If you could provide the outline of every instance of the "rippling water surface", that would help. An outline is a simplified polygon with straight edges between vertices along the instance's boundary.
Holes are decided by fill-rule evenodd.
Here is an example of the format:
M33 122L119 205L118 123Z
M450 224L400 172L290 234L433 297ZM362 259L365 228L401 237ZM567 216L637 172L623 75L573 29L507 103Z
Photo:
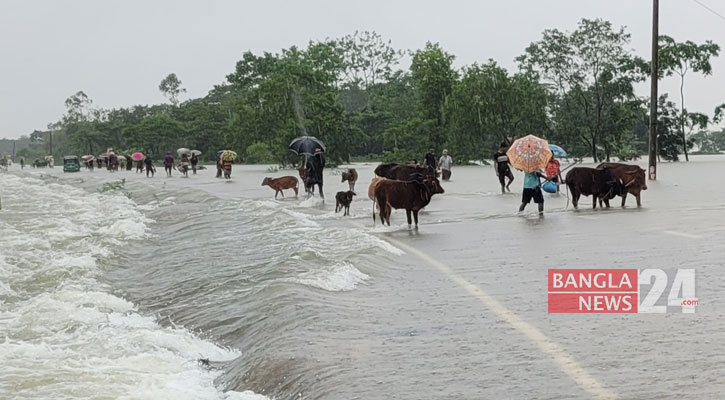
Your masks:
M696 158L696 163L661 165L661 178L643 193L643 208L571 211L566 195L546 196L546 217L540 218L533 212L516 215L522 177L517 175L513 194L500 195L491 167L456 167L444 195L436 196L420 217L420 230L407 230L404 213L394 212L391 227L373 226L366 191L374 165L357 165L360 176L350 218L334 213L334 192L347 189L333 169L326 173L327 204L316 198L273 199L273 191L259 184L265 176L287 175L256 166L235 167L232 183L215 179L209 169L189 178L147 178L133 173L85 172L65 175L56 169L0 172L0 390L0 398L289 399L339 399L590 398L598 395L532 337L554 343L601 387L621 398L676 398L684 392L700 398L719 398L725 346L719 337L725 329L722 222L725 217L725 187L717 184L722 158ZM696 314L636 315L553 315L546 312L546 268L696 268L699 306ZM104 183L127 179L123 188L104 190ZM507 315L515 315L527 324L512 324ZM503 308L492 307L487 298L495 299Z

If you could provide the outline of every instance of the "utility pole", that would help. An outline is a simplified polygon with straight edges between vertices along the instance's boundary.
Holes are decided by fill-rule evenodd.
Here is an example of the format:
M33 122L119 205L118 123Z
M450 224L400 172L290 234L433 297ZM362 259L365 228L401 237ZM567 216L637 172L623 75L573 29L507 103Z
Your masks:
M657 116L658 94L658 20L659 0L653 0L652 44L651 75L651 88L649 134L649 147L648 176L649 180L656 180L657 148Z

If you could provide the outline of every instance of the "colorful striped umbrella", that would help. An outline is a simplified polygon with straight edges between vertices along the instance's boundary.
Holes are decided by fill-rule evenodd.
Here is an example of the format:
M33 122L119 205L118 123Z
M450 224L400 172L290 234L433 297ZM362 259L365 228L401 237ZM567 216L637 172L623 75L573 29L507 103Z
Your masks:
M531 135L515 140L506 153L512 166L517 169L527 172L532 172L544 168L552 156L552 152L546 140Z

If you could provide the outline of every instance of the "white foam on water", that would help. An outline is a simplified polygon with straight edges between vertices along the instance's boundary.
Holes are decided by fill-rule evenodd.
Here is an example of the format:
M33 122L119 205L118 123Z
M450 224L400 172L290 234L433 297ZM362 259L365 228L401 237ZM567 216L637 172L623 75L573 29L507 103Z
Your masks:
M320 197L316 196L311 196L299 202L298 204L300 207L311 208L320 208L324 206L325 202L325 200ZM334 202L334 197L333 200Z
M375 226L368 228L367 232L376 233L390 233L402 231L407 231L413 229L413 228L405 223L394 225L382 225L379 219L376 222Z
M315 220L322 219L319 215L313 215L291 209L278 202L267 200L242 200L239 208L252 215L268 218L281 214L291 217L283 220L284 231L291 236L302 234L318 239L309 241L306 246L313 246L315 254L327 255L335 247L356 248L362 251L371 248L378 248L397 256L405 254L405 252L389 243L370 233L379 233L373 230L362 230L358 228L332 227L323 227ZM332 242L337 244L332 247L328 244Z
M225 393L225 400L269 400L269 398L263 395L255 393L251 391L238 392L232 391L228 391L230 392Z
M241 355L238 351L222 347L202 339L181 327L163 327L152 317L141 314L134 304L112 294L112 289L103 282L103 259L113 256L117 247L148 237L147 219L133 202L120 193L91 193L69 186L3 174L0 179L4 207L0 215L0 332L0 398L26 399L47 398L186 399L216 399L259 400L267 398L250 392L223 392L213 384L222 371L205 369L197 361L202 358L218 361L233 360Z
M319 268L305 272L294 278L287 278L282 280L286 281L293 282L333 292L354 290L360 283L367 281L370 277L357 269L355 266L347 262L340 262L329 266L322 266Z

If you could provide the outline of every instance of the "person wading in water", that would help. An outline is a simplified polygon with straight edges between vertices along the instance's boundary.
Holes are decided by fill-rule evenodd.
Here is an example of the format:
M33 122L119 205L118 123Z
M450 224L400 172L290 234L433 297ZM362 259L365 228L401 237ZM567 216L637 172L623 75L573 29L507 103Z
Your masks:
M497 176L501 185L501 191L503 195L507 191L511 192L509 187L514 180L514 176L510 168L508 157L506 154L507 147L506 143L501 143L500 147L498 152L494 153L493 157L494 163L494 168ZM508 184L504 183L507 176L509 180Z
M147 178L149 177L149 173L153 178L155 171L155 167L154 167L152 158L148 155L143 161L145 165Z
M309 171L307 180L308 178L307 186L310 187L314 185L318 185L320 196L324 201L323 184L323 172L325 164L325 161L320 148L316 148L314 156L308 157L306 166L308 171Z
M523 212L527 204L533 199L538 205L539 216L543 216L544 208L544 200L541 188L540 178L546 178L546 176L539 171L525 173L524 180L524 187L522 195L522 202L519 208L519 212Z
M440 167L442 176L442 180L446 181L450 180L451 174L451 167L453 163L452 157L448 155L448 151L445 149L442 151L442 155L439 160L438 165Z
M197 157L196 153L193 153L191 157L190 161L192 168L193 174L196 174L198 161L198 157Z
M171 177L172 175L172 168L174 164L174 159L170 152L167 152L165 157L164 160L164 165L167 176L167 177Z

